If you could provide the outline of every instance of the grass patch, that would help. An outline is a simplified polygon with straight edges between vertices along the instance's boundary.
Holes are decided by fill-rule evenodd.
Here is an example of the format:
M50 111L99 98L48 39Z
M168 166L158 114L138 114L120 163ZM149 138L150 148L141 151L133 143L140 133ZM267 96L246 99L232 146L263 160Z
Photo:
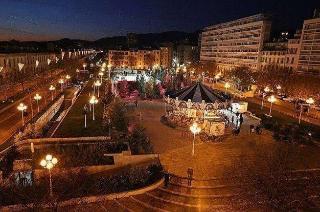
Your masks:
M90 92L93 92L92 87L92 80L86 86L67 115L58 129L54 136L57 137L75 137L98 136L104 136L109 133L103 129L102 124L103 104L101 103L101 99L99 99L99 103L95 106L95 121L92 120L92 112L88 111L87 116L87 128L84 128L84 121L83 108L85 103L89 109L89 96Z

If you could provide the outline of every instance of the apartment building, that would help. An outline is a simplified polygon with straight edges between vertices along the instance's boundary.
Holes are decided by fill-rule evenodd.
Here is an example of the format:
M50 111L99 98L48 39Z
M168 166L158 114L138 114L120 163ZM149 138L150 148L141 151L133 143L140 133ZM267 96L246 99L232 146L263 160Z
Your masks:
M315 74L319 75L320 73L320 17L315 16L313 19L305 20L303 26L300 43L300 47L298 65L298 71L300 71L306 73Z
M155 66L160 66L163 68L167 68L171 67L171 59L172 51L168 48L170 47L161 47L160 50L109 50L108 53L108 63L112 65L112 67L119 68L143 69L151 69Z
M200 61L215 61L219 69L223 71L229 70L237 66L246 66L254 70L258 70L260 67L259 61L264 42L268 40L270 35L271 23L269 16L262 14L255 15L228 22L215 25L204 28L204 29L201 35L201 42Z
M265 43L261 52L260 59L260 70L264 70L270 68L274 69L278 67L282 68L286 67L286 63L287 63L286 59L288 47L288 42L268 42L270 43Z
M167 69L172 67L173 51L172 47L166 46L168 47L160 47L160 64L162 68Z

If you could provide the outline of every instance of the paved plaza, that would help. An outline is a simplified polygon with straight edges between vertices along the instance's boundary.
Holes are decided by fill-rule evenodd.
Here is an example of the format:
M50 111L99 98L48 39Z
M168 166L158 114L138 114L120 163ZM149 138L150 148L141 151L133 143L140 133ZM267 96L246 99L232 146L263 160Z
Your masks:
M155 102L149 101L139 101L138 111L142 113L142 122L145 127L153 145L154 151L160 155L161 163L168 172L181 176L187 176L187 170L189 167L194 169L194 177L197 179L210 179L221 176L229 169L240 159L254 161L256 160L258 150L271 150L278 145L286 145L273 140L271 132L264 130L261 135L254 134L250 134L249 129L249 124L258 124L257 120L248 116L244 116L244 122L241 128L241 133L237 136L232 135L230 127L227 129L225 139L221 142L203 142L196 136L195 155L191 156L192 148L192 133L187 129L178 128L173 129L166 126L160 122L160 117L164 114L165 108L164 104L160 101ZM296 169L312 168L320 166L313 160L318 157L317 148L311 147L306 147L294 146L298 153L295 165Z

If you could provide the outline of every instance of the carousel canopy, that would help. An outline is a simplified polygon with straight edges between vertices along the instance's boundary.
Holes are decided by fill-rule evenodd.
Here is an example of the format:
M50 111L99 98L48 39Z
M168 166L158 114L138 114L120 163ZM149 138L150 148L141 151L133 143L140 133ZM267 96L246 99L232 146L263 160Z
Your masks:
M206 103L225 102L231 98L220 91L214 90L206 86L199 82L189 87L185 88L184 88L178 91L175 91L166 93L166 97L168 94L170 98L177 98L177 96L179 100L188 101L189 98L192 102L196 102L200 103L204 100Z

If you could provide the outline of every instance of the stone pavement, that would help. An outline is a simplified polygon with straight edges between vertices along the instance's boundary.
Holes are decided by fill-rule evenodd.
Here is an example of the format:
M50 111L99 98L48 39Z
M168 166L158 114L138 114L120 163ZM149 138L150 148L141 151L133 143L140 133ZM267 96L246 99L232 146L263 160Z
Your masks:
M180 176L187 176L186 170L191 166L194 170L194 177L200 179L209 179L223 174L225 170L232 166L235 159L237 158L244 157L248 159L252 158L255 152L257 145L273 146L274 144L271 134L272 133L264 131L262 135L250 134L249 131L249 124L252 124L252 118L244 117L244 123L239 136L234 136L229 133L223 141L219 143L211 142L203 142L196 136L195 155L191 156L192 146L192 134L186 129L173 129L166 126L160 122L160 118L164 113L164 104L160 102L141 101L138 108L142 115L142 122L145 127L153 145L155 153L160 154L160 160L165 169L170 172Z

